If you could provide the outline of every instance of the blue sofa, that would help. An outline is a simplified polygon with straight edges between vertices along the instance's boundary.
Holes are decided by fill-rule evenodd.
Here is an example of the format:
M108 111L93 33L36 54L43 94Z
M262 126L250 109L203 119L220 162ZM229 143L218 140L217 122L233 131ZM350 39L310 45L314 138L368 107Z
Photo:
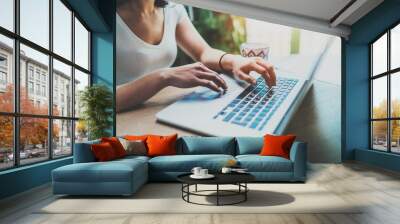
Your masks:
M231 159L236 160L241 167L245 168L256 177L256 181L263 182L304 182L306 178L307 147L305 143L296 141L292 146L290 153L290 159L272 156L262 156L258 155L263 145L263 137L197 137L187 136L177 139L177 155L152 157L140 156L128 156L121 159L105 162L96 162L89 145L99 142L95 141L75 144L74 163L66 166L60 167L52 171L53 194L82 195L132 195L143 185L147 182L175 181L178 175L189 172L194 167L199 166L208 169L212 172L217 172Z

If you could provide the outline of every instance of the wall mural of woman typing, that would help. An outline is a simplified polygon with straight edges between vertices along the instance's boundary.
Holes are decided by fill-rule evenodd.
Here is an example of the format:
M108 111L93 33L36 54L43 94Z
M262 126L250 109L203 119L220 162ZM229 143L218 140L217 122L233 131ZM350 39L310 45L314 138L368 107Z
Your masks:
M180 88L189 88L199 86L203 86L215 91L226 91L226 83L217 72L223 70L246 82L254 84L256 80L248 74L253 70L263 75L268 85L272 86L276 84L276 77L273 65L261 58L245 58L239 55L231 54L211 47L201 36L189 19L187 13L182 5L156 0L118 0L117 6L117 111L129 110L141 104L167 86L174 86ZM175 67L171 67L177 57L177 46L198 63L194 63Z
M340 65L341 57L340 39L328 35L270 23L240 16L177 4L170 1L150 0L117 0L116 27L117 61L117 135L134 135L151 134L168 135L175 132L180 135L249 136L260 136L269 133L277 134L294 133L302 140L309 142L310 152L311 160L323 162L328 161L334 162L340 160L340 108L341 82Z

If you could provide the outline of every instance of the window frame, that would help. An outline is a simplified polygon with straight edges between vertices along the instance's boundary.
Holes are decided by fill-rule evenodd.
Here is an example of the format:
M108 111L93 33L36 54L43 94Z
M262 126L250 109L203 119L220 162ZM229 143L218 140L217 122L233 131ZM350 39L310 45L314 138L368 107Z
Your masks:
M71 16L70 20L72 28L71 33L71 59L67 59L53 51L53 31L54 33L53 24L54 19L53 16L53 0L48 0L49 8L49 45L48 49L39 45L20 35L20 0L13 0L13 6L14 14L13 16L14 30L12 31L0 26L0 34L13 40L12 69L11 69L14 81L13 106L13 112L4 112L0 111L0 116L9 117L13 118L13 166L0 168L0 172L25 166L41 163L52 160L57 160L72 156L74 151L75 135L75 130L76 122L80 118L75 116L75 108L72 107L70 116L59 116L53 115L53 59L57 60L71 67L71 84L75 83L75 69L76 69L88 75L89 79L88 85L91 86L93 81L92 72L92 59L91 55L92 43L91 44L92 31L79 15L73 9L65 0L58 0L67 8L71 11ZM46 88L48 100L48 111L46 115L21 113L20 108L20 45L22 44L48 56L49 60L48 65L48 83ZM20 157L19 143L20 139L20 119L25 117L30 118L42 118L47 119L48 124L47 149L48 153L47 157L40 161L31 163L21 164ZM68 155L54 156L53 135L53 122L57 120L62 120L71 121L71 153ZM88 32L88 70L75 63L75 18L81 23ZM71 85L72 99L71 105L75 104L75 85ZM36 80L36 70L33 70L34 80ZM29 80L29 74L26 73L27 80ZM38 82L41 83L41 78Z
M369 150L384 152L394 154L400 154L400 152L392 152L392 126L392 121L400 121L400 117L393 117L391 109L392 105L391 96L392 87L391 82L392 76L399 72L400 72L400 67L395 68L391 69L391 32L395 27L400 26L400 21L397 21L380 34L368 44L369 50L369 113ZM373 118L373 81L377 79L382 77L386 77L387 95L387 104L386 106L387 114L385 118ZM387 64L386 71L382 73L374 75L373 72L373 44L386 34L387 36ZM373 122L378 121L387 121L387 133L386 144L387 146L385 151L374 148L373 127Z

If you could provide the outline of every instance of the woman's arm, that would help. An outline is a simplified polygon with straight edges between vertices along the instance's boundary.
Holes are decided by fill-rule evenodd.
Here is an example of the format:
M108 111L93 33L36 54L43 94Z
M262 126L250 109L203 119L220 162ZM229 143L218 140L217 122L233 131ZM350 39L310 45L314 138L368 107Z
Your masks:
M216 71L222 71L219 65L219 61L221 57L225 52L210 47L201 36L188 18L189 17L183 17L177 27L176 33L176 37L178 44L183 51L197 61L201 62L210 68ZM261 74L265 79L268 85L272 86L276 84L276 77L273 65L272 65L261 58L256 57L252 58L245 58L239 55L228 54L222 57L221 64L223 69L228 71L238 78L251 83L255 83L255 79L248 74L252 71L255 71Z
M166 87L166 81L161 71L155 71L136 80L117 86L116 93L116 108L117 112L120 112L129 109L138 105L145 101L157 93L157 92Z
M143 77L125 84L118 86L116 92L116 97L117 101L116 104L117 112L123 111L134 107L144 102L161 90L167 86L172 86L182 88L189 88L199 86L203 86L218 92L225 91L227 87L225 81L215 72L211 70L201 63L195 63L182 66L157 70L143 76Z

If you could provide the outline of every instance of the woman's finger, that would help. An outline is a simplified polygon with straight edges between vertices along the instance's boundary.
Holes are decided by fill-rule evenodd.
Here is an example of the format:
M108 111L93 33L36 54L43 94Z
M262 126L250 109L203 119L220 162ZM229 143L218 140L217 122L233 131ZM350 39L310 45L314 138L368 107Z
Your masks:
M223 86L227 86L226 82L225 81L219 74L219 73L216 72L212 70L205 65L201 63L200 62L200 67L203 71L212 73L216 75L216 78L217 76L220 80L220 81L224 83Z
M253 85L256 84L256 79L255 79L251 76L250 75L243 72L239 70L236 75L238 79L239 78L241 80L245 81Z
M227 89L227 85L225 81L218 75L212 73L206 72L198 72L197 75L198 78L202 79L206 79L212 81L220 87L224 89L225 90Z
M253 71L254 71L260 74L264 74L266 72L266 68L265 68L257 63L251 63L250 66L250 70Z
M257 60L257 64L261 65L262 66L267 70L268 74L268 84L270 84L270 86L275 86L276 84L276 75L275 71L274 66L264 60L260 59L262 60Z
M207 72L210 72L218 74L218 73L212 70L202 63L199 63L199 68Z
M269 87L273 86L274 85L274 81L269 72L267 68L257 63L257 60L256 63L252 64L251 65L252 70L254 70L260 74L262 75L266 82Z
M273 81L267 69L265 72L261 74L265 81L268 86L271 87L273 86Z
M210 89L216 92L221 92L221 89L212 81L205 79L198 79L200 78L196 79L197 83L198 86L202 86Z

